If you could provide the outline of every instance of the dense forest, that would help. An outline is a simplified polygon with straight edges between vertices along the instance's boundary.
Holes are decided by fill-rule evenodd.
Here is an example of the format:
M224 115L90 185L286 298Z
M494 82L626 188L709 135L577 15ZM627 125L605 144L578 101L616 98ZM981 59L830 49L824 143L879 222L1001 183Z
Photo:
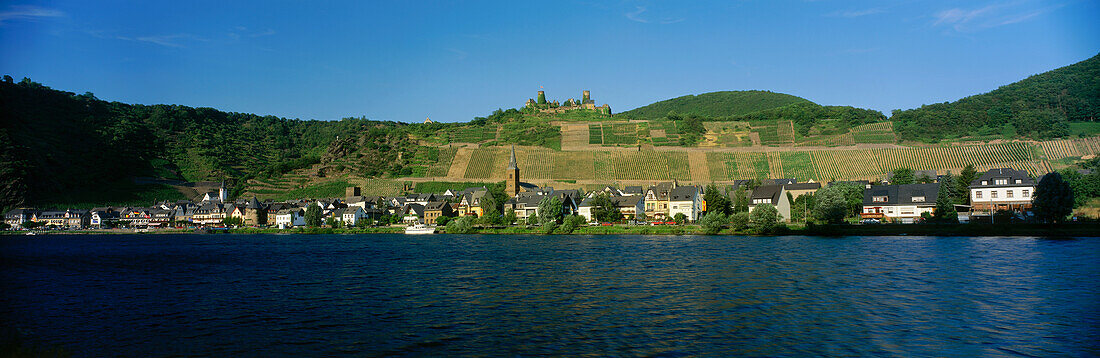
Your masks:
M322 162L327 156L355 151L365 156L362 176L371 176L400 173L403 169L398 153L414 151L407 132L417 125L352 118L336 121L307 121L173 105L134 105L99 100L92 93L78 94L55 90L27 79L17 83L6 75L0 87L0 207L61 201L58 195L78 195L89 192L116 195L140 188L131 181L135 177L150 177L188 181L224 181L239 190L248 178L274 176ZM106 202L113 200L92 196L85 199Z
M1046 139L1070 135L1068 122L1096 121L1100 108L1100 54L1082 62L1033 76L987 93L964 98L954 102L933 104L910 110L894 111L891 120L895 122L895 129L903 139L916 141L933 141L993 133L1007 133L1034 139Z
M864 124L883 121L887 119L882 113L874 110L857 108L849 106L823 106L808 102L806 103L799 103L738 116L729 117L725 120L744 121L773 121L781 119L794 121L802 135L807 135L811 128L821 120L838 120L843 128L849 128Z
M658 102L617 114L616 117L631 119L658 119L667 116L670 112L682 115L694 115L702 117L719 118L738 116L760 111L799 103L812 104L812 102L796 96L766 91L722 91L706 93L698 95L688 95Z

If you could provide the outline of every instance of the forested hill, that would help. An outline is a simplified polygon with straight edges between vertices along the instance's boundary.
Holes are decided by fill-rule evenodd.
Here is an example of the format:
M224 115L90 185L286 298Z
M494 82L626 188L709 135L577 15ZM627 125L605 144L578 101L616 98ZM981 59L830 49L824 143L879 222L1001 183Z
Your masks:
M100 100L90 93L79 95L52 89L26 79L17 83L6 75L0 86L0 208L23 204L32 205L73 202L114 203L146 199L140 191L144 189L164 191L164 187L144 188L133 183L132 177L152 177L190 181L226 181L232 186L252 177L272 176L319 163L335 143L340 142L339 152L355 151L366 158L361 175L378 175L403 171L397 155L413 146L408 138L409 124L352 119L337 121L306 121L172 105L134 105ZM172 196L153 193L148 198L166 199Z
M922 141L948 139L966 136L977 136L990 133L1014 133L1020 136L1038 139L1061 137L1069 134L1069 122L1096 121L1100 115L1100 54L1079 63L1032 76L1018 82L1003 86L993 91L964 98L954 102L926 105L916 109L894 112L891 118L895 123L895 128L904 139Z
M793 95L763 91L722 91L693 95L688 95L658 102L617 114L616 116L634 119L653 119L665 117L671 112L683 115L692 115L715 118L732 117L784 106L801 103L812 104L811 101Z

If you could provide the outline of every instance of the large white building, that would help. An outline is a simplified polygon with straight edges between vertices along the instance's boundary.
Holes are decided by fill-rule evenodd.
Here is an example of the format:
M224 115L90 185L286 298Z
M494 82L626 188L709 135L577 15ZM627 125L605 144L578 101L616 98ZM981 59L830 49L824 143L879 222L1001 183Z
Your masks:
M668 197L668 208L669 218L673 218L680 213L684 214L689 220L693 222L698 220L702 209L702 197L701 188L696 186L679 186L670 191Z
M1030 211L1032 204L1032 197L1036 188L1036 183L1034 179L1030 178L1026 172L1009 168L990 169L970 184L970 200L972 208L972 215L988 215L998 210L1015 211Z
M919 220L923 213L933 213L938 196L939 184L933 183L926 184L882 185L869 186L864 192L863 207L861 217L865 219L879 219L904 223L913 223Z

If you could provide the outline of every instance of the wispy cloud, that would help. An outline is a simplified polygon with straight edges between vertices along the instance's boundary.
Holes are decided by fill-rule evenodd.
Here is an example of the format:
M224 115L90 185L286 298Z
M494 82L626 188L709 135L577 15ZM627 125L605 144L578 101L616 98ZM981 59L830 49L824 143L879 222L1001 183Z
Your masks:
M8 8L7 10L0 12L0 26L11 20L32 20L41 18L60 17L65 16L63 12L53 9L49 9L35 6L21 5L16 5Z
M853 18L884 13L886 10L879 8L870 8L872 9L857 10L837 11L830 13L826 14L826 16L831 17L836 17Z
M641 23L673 24L684 21L684 18L663 18L654 22L642 16L647 10L647 6L635 6L635 10L630 12L625 13L624 16L629 20Z
M182 34L159 35L137 36L133 37L125 36L117 36L109 37L120 40L140 42L175 48L185 48L187 42L204 41L209 41L205 39L191 34L180 33Z
M243 37L254 38L274 35L277 33L274 29L268 28L261 30L255 30L242 26L236 26L232 32L231 30L228 34L229 37L234 40L238 40Z
M628 13L624 14L625 17L632 21L643 23L648 23L649 21L639 16L646 11L646 6L636 6L636 10Z
M1023 22L1031 19L1062 6L1058 5L1036 8L1028 1L1011 1L991 4L983 7L970 9L958 8L953 8L940 11L934 14L932 26L944 26L959 32L967 32Z

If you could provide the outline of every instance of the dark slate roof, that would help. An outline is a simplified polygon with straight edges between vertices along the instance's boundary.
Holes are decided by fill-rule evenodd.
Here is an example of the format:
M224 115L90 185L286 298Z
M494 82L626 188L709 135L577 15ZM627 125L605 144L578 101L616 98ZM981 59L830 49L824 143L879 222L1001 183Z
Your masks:
M640 195L644 194L644 189L640 186L626 186L623 191L624 193L629 194Z
M777 203L777 199L780 194L782 190L782 186L776 185L760 185L757 189L753 190L750 196L750 199L771 199L773 204Z
M254 197L246 204L245 208L250 209L262 209L265 207L256 199L258 198Z
M1000 168L996 169L992 169L982 174L979 178L974 180L969 187L974 188L985 188L1006 187L1023 186L1030 185L1032 186L1036 185L1035 180L1029 177L1026 171L1022 171L1009 168ZM1000 185L994 184L996 179L1008 179L1008 184L1004 184ZM986 181L986 185L982 185L982 181ZM1015 183L1018 179L1021 183Z
M689 201L693 200L698 195L700 191L698 187L692 186L680 186L670 191L669 196L669 201Z
M864 191L863 206L884 206L903 205L934 206L938 198L939 183L929 183L927 184L885 185L875 185ZM884 202L875 202L872 198L885 195L888 199ZM923 202L914 202L912 197L921 197L925 198Z
M761 181L761 185L779 185L794 184L798 181L794 178L775 178L771 179L765 179Z
M412 203L414 204L408 204L404 206L402 211L402 215L407 215L410 211L418 216L423 217L424 215L424 207L423 205Z
M515 150L513 145L511 152L511 154L510 161L506 170L513 170L518 169L516 158Z
M425 210L434 211L440 211L444 209L444 206L448 205L448 203L444 201L436 201L434 202L430 202L425 206Z
M622 208L629 207L637 207L639 201L645 200L643 196L616 196L610 198L616 207Z
M814 183L801 183L787 184L782 186L788 190L815 190L821 188L821 184L816 182Z

